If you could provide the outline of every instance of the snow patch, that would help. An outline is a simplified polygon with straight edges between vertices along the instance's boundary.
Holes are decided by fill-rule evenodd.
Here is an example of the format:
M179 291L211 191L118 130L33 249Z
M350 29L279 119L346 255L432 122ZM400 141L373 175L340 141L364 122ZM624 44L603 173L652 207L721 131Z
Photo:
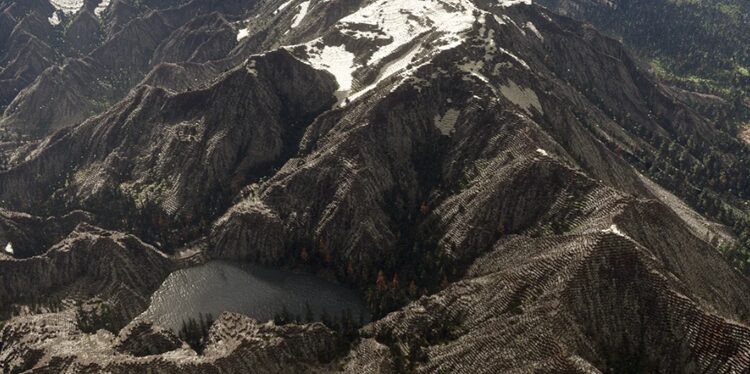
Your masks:
M56 26L60 24L61 22L60 18L58 16L57 11L54 11L50 17L48 19L49 23L53 26Z
M62 11L67 14L73 14L77 12L84 5L84 0L50 0L51 5L55 8Z
M308 46L309 63L317 69L327 70L334 75L339 85L336 95L341 102L347 97L352 88L353 74L355 68L354 63L355 55L345 49L344 45L338 46L324 46L322 50L315 48L317 47Z
M66 14L75 14L81 9L84 4L84 0L50 0L50 4L55 8L59 10ZM109 5L111 0L102 0L97 6L94 13L98 16L101 16L101 14ZM54 22L51 19L53 17L50 18L50 23ZM58 22L59 25L59 19Z
M609 228L602 230L603 233L610 233L618 235L622 237L628 238L628 237L625 233L620 230L616 224L612 224Z
M381 32L377 34L378 39L390 40L389 44L381 47L372 55L368 64L373 64L378 62L423 33L430 31L435 31L442 34L436 44L443 49L450 48L463 40L463 33L471 28L476 18L473 13L477 9L471 2L464 0L409 0L405 1L379 0L363 8L359 11L346 17L340 21L341 28L347 29L349 25L367 25L374 26Z
M498 46L498 50L507 55L513 59L519 64L523 67L528 70L530 70L530 68L528 64L523 60L518 57L512 53L503 48L499 47Z
M255 60L250 60L247 64L246 68L248 72L252 75L256 77L258 76L258 73L256 69L256 65L257 61Z
M541 113L543 113L543 109L537 95L532 89L520 87L510 79L507 85L500 86L500 92L510 101L520 107L530 115L532 115L531 108L535 108Z
M310 2L309 0L306 1L299 5L299 12L294 18L292 23L291 28L296 28L302 21L306 16L309 8Z
M237 34L237 41L239 41L249 36L249 30L246 28L242 29L240 29Z
M437 115L435 117L435 125L440 131L442 135L449 135L455 130L455 126L457 122L460 111L453 109L449 109L443 116Z
M8 242L3 250L7 253L11 255L15 254L14 253L14 250L11 242Z
M500 6L503 7L508 7L520 4L532 5L532 0L498 0Z
M99 17L101 17L101 14L106 10L110 3L110 0L102 0L95 10L95 14Z
M293 0L289 0L279 6L273 13L274 15L277 14L282 11L286 8L291 4Z
M361 90L351 97L353 100L363 95L367 92L375 88L381 82L397 73L406 69L416 56L422 46L418 44L402 56L387 64L381 70L375 81L370 85Z
M544 38L540 32L538 30L533 23L529 21L529 22L526 23L525 27L534 33L540 40L544 40Z
M535 151L544 156L549 156L548 152L546 150L539 148Z

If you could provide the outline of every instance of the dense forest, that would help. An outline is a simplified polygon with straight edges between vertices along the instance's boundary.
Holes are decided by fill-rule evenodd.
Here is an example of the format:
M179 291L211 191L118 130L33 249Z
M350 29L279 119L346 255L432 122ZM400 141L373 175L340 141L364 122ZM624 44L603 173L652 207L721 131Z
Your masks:
M744 202L750 198L750 148L747 143L750 126L750 22L750 2L742 0L621 0L604 3L584 0L538 0L540 4L591 23L598 29L623 42L639 60L643 67L668 85L681 89L714 96L720 100L686 101L692 108L708 118L728 136L722 139L702 139L695 134L667 139L628 119L614 118L659 151L655 154L627 155L641 171L668 189L675 192L692 206L708 217L730 226L739 238L739 242L714 243L732 264L746 275L750 275L750 217Z

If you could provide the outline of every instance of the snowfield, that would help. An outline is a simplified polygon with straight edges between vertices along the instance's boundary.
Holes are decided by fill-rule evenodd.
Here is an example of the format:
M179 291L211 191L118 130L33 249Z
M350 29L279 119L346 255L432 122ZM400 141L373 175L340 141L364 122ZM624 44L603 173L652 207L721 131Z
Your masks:
M347 51L343 45L338 46L324 46L321 50L314 47L308 47L309 58L308 62L317 69L327 70L334 75L339 85L337 96L340 101L344 100L352 90L353 74L355 67L354 60L356 56L352 53Z
M50 0L51 5L57 9L62 11L67 14L75 13L84 5L84 0Z
M341 42L340 38L332 45L325 45L325 36L304 44L308 62L315 68L327 70L335 76L339 85L337 95L340 104L347 99L354 100L375 88L384 81L395 76L402 77L401 83L418 68L429 62L431 58L443 51L458 47L465 42L470 31L479 23L484 31L488 12L477 8L471 0L375 0L360 10L341 19L333 26L337 34L352 42ZM528 111L532 107L542 111L534 93L513 86L503 88L505 95ZM519 67L528 68L526 62L496 45L491 30L479 32L487 41L487 50L484 60L491 61L496 53L507 54ZM488 79L480 72L485 66L484 61L465 61L458 68L488 84ZM291 29L300 26L311 8L310 0L306 0L295 7ZM530 4L531 0L498 0L497 6L506 7L518 4ZM355 73L361 69L375 70L375 75L370 71L362 75L367 77L365 82L356 82ZM277 9L291 11L290 2L286 2ZM248 35L244 29L237 35L238 41ZM503 19L493 15L498 24L507 24ZM539 36L533 25L526 25L531 32ZM496 66L492 74L498 75L502 66ZM284 47L291 50L301 45ZM358 49L348 51L346 46Z
M464 0L409 0L405 1L379 0L340 21L340 29L356 29L358 25L368 25L376 27L380 31L377 37L392 40L389 44L378 49L369 60L367 64L373 64L378 62L423 33L431 31L443 34L438 44L448 48L463 39L460 35L470 28L476 20L474 13L477 9L470 1ZM371 33L358 33L354 31L355 35L364 38L372 37Z
M50 4L58 10L59 10L66 14L74 14L79 11L84 4L84 0L50 0ZM111 0L102 0L99 4L95 10L95 13L98 17L108 7ZM59 24L59 21L56 16L50 16L50 23L54 25ZM53 17L57 20L55 24L53 18Z

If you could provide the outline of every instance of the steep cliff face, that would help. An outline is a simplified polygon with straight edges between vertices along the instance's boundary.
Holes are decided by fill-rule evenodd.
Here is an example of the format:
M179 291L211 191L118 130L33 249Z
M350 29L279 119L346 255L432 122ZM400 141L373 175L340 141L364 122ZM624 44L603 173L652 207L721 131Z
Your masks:
M85 55L89 53L99 45L103 36L99 19L93 12L85 8L77 13L75 17L71 20L64 33L64 37L67 39L67 43L80 54Z
M93 222L93 218L89 213L81 211L74 211L60 217L50 217L44 218L21 213L2 210L0 214L0 233L2 233L2 241L0 241L0 247L5 248L9 243L13 249L14 256L18 258L26 258L40 255L49 248L63 239L75 229L79 224Z
M12 205L35 211L49 211L56 215L76 206L94 213L110 226L129 227L153 242L159 241L170 246L180 246L205 229L206 222L219 214L242 188L253 180L270 173L271 169L295 152L301 131L319 113L331 105L335 88L333 78L326 73L316 71L282 50L253 58L224 75L212 85L196 91L175 94L153 87L141 87L107 113L69 131L60 133L35 151L31 158L5 174L3 186L4 195Z
M18 242L18 252L0 256L0 305L15 305L0 335L0 364L3 370L51 370L63 372L344 372L349 373L426 372L740 372L750 366L750 281L724 261L715 243L735 240L729 229L709 221L643 174L663 143L673 137L700 136L707 147L721 153L724 134L637 67L621 45L586 26L524 1L442 0L414 1L377 0L354 2L292 0L267 2L247 8L232 2L205 8L194 17L185 15L194 2L141 15L115 0L109 8L133 19L123 29L154 22L167 31L140 44L158 59L141 65L149 74L129 95L99 115L11 152L7 170L0 173L0 199L7 210L0 214L0 242ZM149 296L170 270L205 258L240 260L310 270L355 286L365 293L376 318L351 342L321 324L278 326L224 313L213 326L200 356L168 332L132 319L147 306ZM79 321L81 313L104 305L116 307L119 332L93 331ZM101 61L115 61L118 49L135 42L119 32L77 64L90 64L94 77ZM194 247L195 259L162 255L180 249L194 239L206 239ZM63 301L40 299L41 311L29 307L32 294ZM96 87L70 98L71 103L96 95ZM235 22L226 16L250 10ZM44 228L38 239L30 233L38 225Z
M44 15L52 13L52 8L49 4L42 1L32 1L21 3L7 1L0 3L1 18L0 23L0 107L3 108L9 104L19 91L28 85L44 70L55 62L56 54L51 46L54 36L51 26Z
M225 2L196 0L169 7L163 5L152 9L141 1L134 4L114 2L107 9L112 10L98 15L84 7L77 11L64 32L67 45L76 59L67 60L62 64L51 67L16 95L8 106L0 127L33 139L37 139L58 129L78 124L93 114L100 112L123 97L160 59L171 48L183 48L182 53L197 53L198 58L211 58L231 49L232 39L217 44L205 43L204 51L196 51L185 33L193 33L197 35L214 34L214 42L218 42L220 35L227 36L227 22L210 24L191 22L194 18L214 12L219 12L227 17L236 17L254 6L254 2L234 1ZM175 38L189 44L173 46ZM100 23L110 32L103 37ZM196 29L183 29L189 22ZM140 17L136 16L140 12L145 14Z

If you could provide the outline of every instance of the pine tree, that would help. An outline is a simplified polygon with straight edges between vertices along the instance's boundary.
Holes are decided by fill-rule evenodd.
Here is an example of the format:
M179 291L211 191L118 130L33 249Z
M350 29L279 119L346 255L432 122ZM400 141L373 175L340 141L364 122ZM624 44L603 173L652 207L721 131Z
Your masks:
M314 321L315 319L314 313L309 303L305 301L304 312L304 322L305 322L309 323Z

